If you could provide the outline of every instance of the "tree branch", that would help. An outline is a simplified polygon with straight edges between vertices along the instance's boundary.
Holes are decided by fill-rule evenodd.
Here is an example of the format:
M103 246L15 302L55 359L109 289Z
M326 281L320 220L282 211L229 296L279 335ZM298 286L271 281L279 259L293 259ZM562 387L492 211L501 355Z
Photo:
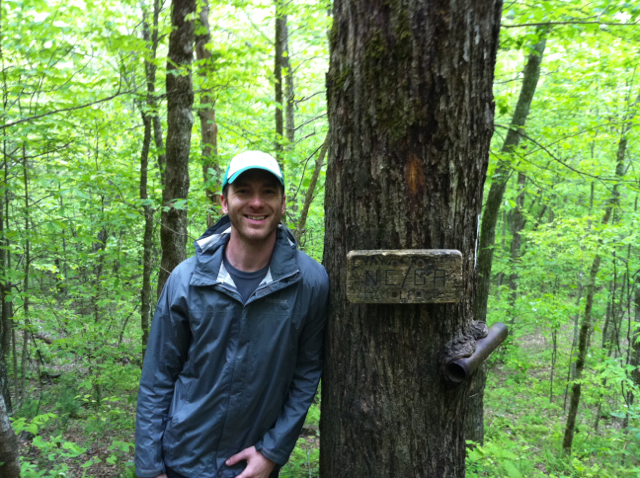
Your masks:
M582 21L579 20L575 21L551 22L528 23L522 24L518 24L502 25L501 28L515 28L528 27L541 26L564 25L577 25L592 24L610 26L635 26L640 25L638 22L632 23L618 23L612 22L590 21Z
M2 130L18 124L31 121L55 114L81 109L97 104L109 101L121 95L125 94L134 93L134 91L126 91L122 92L118 91L118 92L108 97L89 103L82 105L72 107L64 108L25 118L9 123L0 126L0 130Z

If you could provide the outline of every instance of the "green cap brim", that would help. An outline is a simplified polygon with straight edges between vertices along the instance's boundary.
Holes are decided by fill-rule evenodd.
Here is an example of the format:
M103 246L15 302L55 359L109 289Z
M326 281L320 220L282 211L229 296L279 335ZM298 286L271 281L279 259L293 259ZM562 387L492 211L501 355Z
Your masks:
M224 177L222 188L229 184L233 183L241 174L248 170L255 169L259 169L264 170L270 173L277 178L284 187L285 183L283 178L278 177L273 171L267 168L258 166L248 166L238 171L229 178L228 177L228 169L225 175L225 179Z

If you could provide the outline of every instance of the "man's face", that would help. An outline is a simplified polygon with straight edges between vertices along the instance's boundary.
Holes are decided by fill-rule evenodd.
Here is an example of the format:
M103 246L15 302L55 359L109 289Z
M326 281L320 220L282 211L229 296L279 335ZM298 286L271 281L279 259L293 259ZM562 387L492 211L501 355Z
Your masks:
M268 240L274 235L281 218L285 211L285 198L282 193L281 184L274 175L266 171L258 169L252 169L241 174L233 183L228 185L227 196L221 196L221 201L224 213L229 215L232 227L244 242L258 244Z

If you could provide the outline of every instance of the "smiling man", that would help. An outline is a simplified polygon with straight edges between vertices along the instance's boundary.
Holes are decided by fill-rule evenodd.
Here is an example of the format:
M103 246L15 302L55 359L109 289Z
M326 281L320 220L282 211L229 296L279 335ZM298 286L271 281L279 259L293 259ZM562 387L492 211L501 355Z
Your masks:
M195 243L196 255L176 267L165 285L154 316L143 368L138 399L135 460L137 475L142 478L166 477L171 478L274 478L291 453L318 385L322 368L322 346L328 291L328 280L324 267L297 249L293 234L279 222L285 211L284 178L275 158L263 152L249 151L232 158L223 182L222 205L225 215Z

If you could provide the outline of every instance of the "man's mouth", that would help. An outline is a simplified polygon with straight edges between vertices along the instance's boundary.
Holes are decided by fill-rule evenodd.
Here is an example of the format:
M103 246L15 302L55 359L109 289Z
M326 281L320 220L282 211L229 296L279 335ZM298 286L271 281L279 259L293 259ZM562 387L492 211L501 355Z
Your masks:
M256 216L246 215L246 217L252 220L259 221L266 219L267 217L266 215L260 216Z

